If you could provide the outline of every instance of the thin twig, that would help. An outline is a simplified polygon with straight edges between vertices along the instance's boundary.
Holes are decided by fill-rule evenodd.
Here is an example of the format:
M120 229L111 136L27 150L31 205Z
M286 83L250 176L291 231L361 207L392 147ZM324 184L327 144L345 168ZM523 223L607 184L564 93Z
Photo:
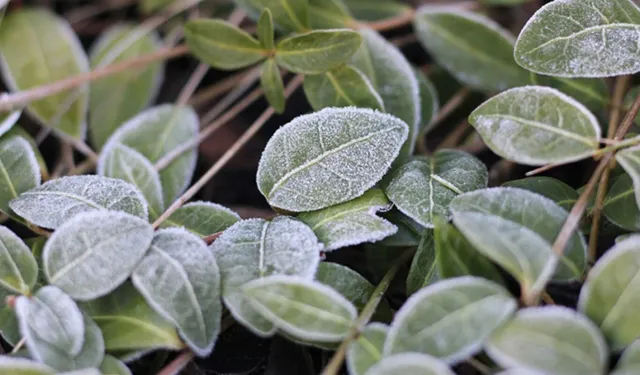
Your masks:
M469 87L463 87L450 98L440 109L430 128L431 130L435 129L438 125L456 109L461 105L470 93L471 91ZM417 149L419 153L425 153L428 151L426 147L426 142L424 134L421 134L418 138L417 145Z
M493 372L490 367L481 362L473 357L469 357L466 361L468 364L472 366L475 370L479 372L483 375L489 375L493 374Z
M354 28L369 28L378 31L385 31L408 25L408 24L412 23L415 17L415 10L409 8L407 11L397 16L391 18L385 19L378 21L369 22L361 24L356 24Z
M250 72L244 71L240 71L208 87L197 92L188 102L189 105L196 107L201 105L209 101L214 99L235 87L247 74L250 74Z
M194 357L194 355L191 351L185 350L168 365L164 367L161 371L156 374L159 375L178 375L182 369L188 365Z
M453 131L449 133L445 139L436 147L436 151L457 146L460 141L464 136L464 135L470 126L469 122L465 119L455 127Z
M26 341L26 337L22 337L12 350L10 353L11 354L16 354L24 345Z
M137 2L137 0L111 0L105 1L93 2L84 6L78 7L66 13L65 17L69 23L73 24L81 22L100 14L105 13L110 10L121 8Z

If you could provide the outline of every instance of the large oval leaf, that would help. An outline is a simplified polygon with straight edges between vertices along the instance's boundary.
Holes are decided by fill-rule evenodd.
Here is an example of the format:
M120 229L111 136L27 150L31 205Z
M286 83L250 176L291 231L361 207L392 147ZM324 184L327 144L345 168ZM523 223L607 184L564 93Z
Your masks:
M311 75L305 76L303 87L306 96L313 109L317 111L327 107L347 107L351 106L365 108L369 108L384 111L384 105L382 99L366 76L357 69L348 65L343 65L334 69L318 75Z
M346 359L347 367L350 375L364 375L367 370L379 362L383 357L383 346L388 334L389 327L383 324L377 323L373 323L366 326L356 340L351 342L348 348Z
M601 132L597 119L582 104L554 89L540 86L528 86L509 90L491 98L471 113L468 119L490 149L497 154L507 159L521 164L537 166L552 163L566 163L586 158L598 149Z
M518 188L530 191L544 196L552 200L567 211L571 210L571 209L579 197L578 192L570 186L559 180L550 177L540 176L535 176L522 179L509 181L501 186Z
M14 212L30 222L41 227L55 229L79 214L87 212L121 211L147 220L148 214L148 207L144 198L134 185L118 179L89 175L64 177L49 181L38 187L22 193L18 198L12 200L9 205Z
M14 11L8 14L0 26L0 54L3 78L5 82L12 91L26 90L75 76L89 71L89 62L80 42L67 21L50 11L43 8L32 8ZM26 110L44 125L53 127L76 139L84 138L86 130L86 118L89 95L88 85L84 84L73 90L64 91L30 103Z
M79 214L58 228L46 243L43 252L43 267L49 283L59 287L72 297L79 300L89 300L106 295L124 282L131 274L148 249L153 235L153 229L149 223L137 217L124 213L108 211L99 211Z
M539 9L529 20L522 30L515 46L515 57L518 64L527 69L537 73L565 77L603 77L632 74L640 70L640 52L637 48L640 19L640 9L630 0L566 0L558 2L552 2Z
M38 274L38 265L35 258L29 249L20 238L4 226L0 226L0 287L9 292L28 295L34 287L36 283Z
M41 174L36 157L28 141L21 137L17 136L0 140L0 211L10 215L9 202L23 193L40 185L41 179Z
M220 321L222 313L222 304L220 300L220 273L215 258L201 239L183 229L170 228L157 231L153 239L149 252L136 268L132 276L133 283L151 306L161 315L176 325L181 335L192 350L199 356L207 356L212 350L220 329Z
M272 206L296 212L317 210L348 201L361 195L383 177L392 162L399 153L401 146L407 138L408 127L405 123L395 117L368 109L350 108L327 108L315 113L301 116L277 130L267 145L260 161L257 174L258 188Z
M400 353L383 358L378 364L374 366L365 373L367 375L395 375L399 374L408 375L454 375L447 365L433 357L418 353Z
M284 216L279 216L270 221L259 219L252 219L240 221L229 228L210 246L220 266L223 299L234 318L258 335L265 336L272 335L275 331L274 325L260 316L248 303L241 291L241 286L253 280L272 275L287 275L303 277L309 279L313 278L319 263L322 246L311 229L297 220Z
M237 222L241 219L239 215L226 207L210 202L198 201L186 204L178 209L161 224L161 228L172 227L182 227L195 234L202 237L208 236L223 231Z
M520 310L512 320L494 334L486 346L486 350L490 357L501 366L507 368L515 367L539 371L544 374L563 374L570 375L603 374L606 368L608 356L608 352L605 341L595 325L584 316L568 308L557 306L549 306L540 308L532 308Z
M640 146L629 148L616 153L616 160L632 178L635 192L636 203L640 208Z
M0 373L16 375L55 375L56 371L50 367L28 359L12 357L7 355L0 356Z
M389 182L385 189L386 194L399 210L427 228L432 228L435 215L449 216L449 204L458 195L475 190L485 188L488 182L488 172L486 167L480 160L465 152L454 150L442 150L429 157L417 157L393 171Z

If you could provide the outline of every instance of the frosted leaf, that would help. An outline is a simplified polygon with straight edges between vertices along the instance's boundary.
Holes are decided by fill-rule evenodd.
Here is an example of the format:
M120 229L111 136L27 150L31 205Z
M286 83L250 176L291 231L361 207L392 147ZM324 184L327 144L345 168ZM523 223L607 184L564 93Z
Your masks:
M17 136L0 140L0 211L8 214L12 214L9 209L9 202L23 193L40 185L41 179L40 170L35 155L26 139Z
M253 280L272 275L290 275L313 279L320 260L319 253L323 247L311 229L301 222L287 216L279 216L270 221L259 219L249 219L238 222L225 231L210 247L213 252L220 267L223 299L234 318L255 333L262 336L271 336L275 331L274 326L255 311L248 303L240 290L241 286Z
M199 132L199 122L197 114L191 107L163 104L148 109L138 114L120 126L113 134L103 148L107 149L110 147L109 143L121 143L137 151L147 158L151 163L155 163L164 156L168 154L181 145L188 141L192 141ZM189 186L195 170L197 158L197 149L194 148L184 152L165 168L159 171L160 179L162 183L165 207L169 205Z
M491 338L485 347L487 354L498 364L504 368L516 367L535 371L539 371L543 374L564 374L568 375L603 374L607 368L607 363L609 352L605 342L597 327L584 316L569 308L557 306L548 306L523 309L517 312L514 318L493 334Z
M591 110L595 112L605 109L610 100L610 95L609 88L604 79L580 78L566 78L531 74L531 84L541 86L548 86L560 90L565 94L573 98Z
M612 373L614 375L632 375L640 371L640 339L637 339L627 347L623 352L621 357Z
M398 118L368 109L350 108L327 108L315 113L301 116L277 130L266 146L258 167L257 178L258 188L272 206L295 212L312 211L348 201L360 196L382 178L393 161L398 156L402 144L407 138L407 125Z
M304 278L296 276L275 275L254 280L242 286L242 290L246 298L253 308L278 328L297 338L323 342L338 342L348 335L357 316L356 308L347 299L331 288L320 283Z
M38 187L20 194L18 198L12 200L9 205L14 212L33 224L45 228L56 229L79 214L89 212L121 211L147 220L148 214L148 209L146 201L138 189L133 185L122 180L92 175L84 175L82 176L70 176L51 180Z
M153 236L153 229L149 223L137 217L124 213L108 211L95 211L80 214L68 221L56 230L46 243L43 252L43 267L48 280L51 284L59 287L73 298L79 300L91 300L110 293L126 280L147 251Z
M131 148L119 143L109 143L110 147L102 150L97 167L97 171L98 175L122 180L133 184L142 193L148 204L150 219L154 220L160 216L164 211L164 204L162 187L158 173L148 159L138 152Z
M156 232L149 252L139 264L132 276L132 282L155 311L176 325L181 336L190 348L199 356L204 357L210 354L219 333L222 310L222 304L220 300L220 273L214 257L201 239L183 229L169 228Z
M344 247L351 246L366 242L376 242L397 232L397 227L376 215L377 211L385 211L390 209L391 205L382 191L378 189L371 189L362 196L351 201L317 211L302 213L297 218L309 225L319 239L325 245L324 252L331 251Z
M544 196L552 200L567 211L571 210L571 209L579 197L578 192L570 186L559 180L550 177L542 176L535 176L506 182L501 186L519 188L524 189Z
M424 354L414 353L400 353L383 358L379 363L368 370L364 375L396 375L400 374L405 375L455 375L444 362L440 361L433 357Z
M537 73L565 77L605 77L632 74L640 70L640 52L637 47L640 28L640 9L630 0L560 0L549 3L538 10L529 20L520 33L515 46L515 58L517 63L523 67Z
M346 360L346 364L350 375L364 375L366 371L380 361L383 356L383 348L387 335L389 327L383 324L377 323L371 323L364 328L358 338L350 343L347 351Z
M223 231L241 219L239 215L226 207L210 202L198 201L186 204L178 209L166 220L161 225L162 228L171 227L182 227L196 235L203 237L211 235Z
M31 251L18 236L4 226L0 226L0 289L17 294L30 294L36 284L38 273L38 265Z
M12 357L7 355L2 355L0 358L0 373L16 375L55 375L56 371L50 367L45 365L28 359Z
M105 375L132 375L131 371L128 368L124 363L114 357L106 354L100 367L99 375L101 373Z
M469 115L469 121L492 151L509 160L522 164L536 166L551 163L565 163L584 159L598 149L601 132L597 119L582 104L554 89L540 86L526 86L512 89L499 94L486 101Z
M385 355L406 352L416 352L431 355L450 364L456 364L479 352L493 331L507 321L517 309L517 303L507 290L495 283L481 278L467 276L440 281L425 288L412 295L396 314L390 328L384 347Z
M17 110L9 113L0 114L0 136L4 135L7 132L12 128L21 116L21 110ZM0 23L1 25L1 20Z
M435 215L440 215L450 217L448 206L455 197L461 194L486 187L488 182L488 172L486 166L479 160L472 155L465 152L454 150L442 150L429 157L415 157L392 172L389 182L385 188L385 192L389 198L399 210L425 227L432 228Z
M628 148L616 153L616 160L632 178L635 192L636 203L640 208L640 146L635 146L637 147Z
M39 146L34 138L23 128L19 126L14 126L6 133L1 137L0 136L0 141L4 141L13 138L20 137L26 140L29 144L35 156L36 161L39 167L40 173L42 180L49 180L49 174L47 165L43 157L38 148Z

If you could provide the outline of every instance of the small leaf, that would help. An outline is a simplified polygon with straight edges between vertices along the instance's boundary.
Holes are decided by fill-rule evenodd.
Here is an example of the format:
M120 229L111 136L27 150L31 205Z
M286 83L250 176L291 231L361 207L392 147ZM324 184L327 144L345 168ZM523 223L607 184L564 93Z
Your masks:
M279 216L270 221L252 219L240 221L229 228L210 246L220 267L224 303L235 319L256 334L262 336L271 336L275 331L274 326L255 311L241 293L241 286L253 280L273 275L289 275L312 279L319 264L322 247L312 230L301 222L287 216Z
M438 215L449 216L449 204L457 196L461 194L486 187L488 182L488 172L485 165L472 155L465 152L454 150L440 150L430 157L417 156L391 173L390 180L384 191L399 210L425 227L432 228L434 217Z
M492 282L477 277L460 277L441 281L425 288L412 295L396 314L385 342L384 351L385 355L406 352L417 352L430 355L452 364L462 361L480 351L484 342L494 330L508 320L517 307L517 303L506 289Z
M160 228L177 227L182 227L196 235L203 237L211 235L225 230L240 220L240 216L236 213L225 207L211 202L198 201L186 204L177 209L171 216L161 224Z
M259 20L257 24L257 35L261 45L264 49L268 50L272 50L275 48L274 35L274 26L272 14L268 8L264 8L262 12Z
M606 368L609 353L603 338L595 325L585 317L571 309L558 306L547 306L520 310L511 321L494 333L485 348L490 357L502 367L515 367L537 371L547 374L564 374L568 375L603 374Z
M55 370L43 364L23 358L17 358L6 355L2 355L0 358L0 373L15 375L54 375L56 374Z
M472 12L445 6L423 6L417 12L414 25L418 39L434 59L461 82L475 89L486 92L499 91L514 87L528 85L530 78L530 74L515 63L513 55L514 38L504 29L500 25L489 18Z
M437 281L441 278L439 272L436 261L435 239L433 229L427 229L423 234L417 248L417 251L412 261L406 283L407 295L411 295L423 288Z
M355 22L346 6L342 0L309 0L309 18L312 29L324 29L347 28L354 28Z
M344 297L331 288L319 283L293 276L276 275L254 280L242 286L242 290L252 307L276 326L289 334L302 339L326 342L340 342L349 332L357 315L356 308Z
M421 108L421 126L417 136L423 136L433 129L435 125L434 121L440 109L440 104L437 90L433 83L429 80L423 71L414 67L413 69L419 85Z
M292 72L302 74L320 74L337 67L348 61L351 57L359 48L362 42L362 38L357 32L346 29L338 29L334 30L317 30L302 34L291 36L280 41L277 45L275 56L277 63L281 66Z
M376 91L367 77L361 72L355 68L348 65L343 65L334 69L318 75L311 75L305 76L303 87L307 98L313 109L317 111L327 107L347 107L351 106L365 108L369 108L384 111L384 105L380 96Z
M343 0L344 3L356 19L366 21L376 21L395 17L407 12L411 11L411 7L398 1L390 0L378 0L374 1L368 0Z
M632 343L625 349L612 374L615 375L632 375L640 371L640 339L637 339Z
M6 299L11 294L0 287L0 337L5 341L11 345L14 346L20 341L22 337L19 331L19 326L14 307L9 305Z
M617 161L632 178L635 192L635 196L638 207L640 207L640 146L636 146L634 147L625 149L619 152L615 155Z
M89 62L80 42L67 21L46 8L33 8L13 11L6 16L0 27L0 57L2 61L2 73L5 82L11 91L23 91L69 78L89 71ZM26 110L43 125L55 128L76 139L84 138L86 130L86 118L89 96L88 84L84 84L73 90L67 90L30 103Z
M131 371L128 368L124 363L112 356L106 355L103 360L100 366L100 372L104 375L132 375Z
M366 326L356 340L352 341L349 346L346 357L346 363L350 375L364 375L366 371L379 362L383 356L383 348L387 335L389 329L386 325L378 323L371 323Z
M121 211L147 220L148 214L147 204L144 198L134 185L118 179L89 175L64 177L49 181L38 187L22 193L19 197L12 200L9 205L14 212L34 224L44 228L55 229L82 212Z
M640 230L640 212L634 192L635 190L632 178L628 174L625 173L612 179L612 183L607 192L603 206L603 213L610 222L621 228L631 231L636 231Z
M295 212L310 211L321 209L359 197L381 179L397 155L407 136L407 125L397 118L368 109L348 108L327 108L315 113L301 116L277 130L267 144L259 164L257 175L258 188L272 206Z
M0 139L0 211L8 214L12 214L9 209L9 202L23 193L40 185L41 177L38 163L29 143L23 137L12 137Z
M149 252L137 267L132 276L133 283L155 311L177 326L180 334L189 346L199 356L204 357L211 353L219 332L222 309L220 298L220 273L214 257L201 239L181 229L169 228L156 232Z
M0 114L0 136L1 136L8 132L17 122L21 115L21 110L18 110L4 114Z
M14 126L6 133L0 138L0 142L7 140L10 138L21 137L25 139L30 145L32 150L35 155L36 160L40 170L41 180L46 180L50 179L47 165L43 157L38 148L39 147L35 139L23 128L19 126Z
M4 226L0 226L0 288L4 288L8 292L29 295L36 283L38 274L38 265L33 255L30 250L18 236Z
M125 213L109 211L98 211L79 214L59 227L46 243L43 252L43 260L44 270L49 282L63 290L74 299L86 301L106 295L123 283L131 274L148 249L153 235L153 228L146 221Z
M260 76L261 86L267 100L277 113L281 114L284 112L286 104L286 100L283 81L278 66L273 58L270 58L264 62L261 69L261 78Z
M89 120L90 136L93 144L99 151L111 135L121 124L147 107L157 96L164 74L164 66L162 62L156 62L137 69L130 69L90 83ZM106 29L93 45L90 54L91 67L94 69L129 60L158 51L163 46L156 32L144 33L133 24L125 23L118 23Z
M633 236L618 243L601 257L591 271L581 291L577 309L586 315L598 325L610 344L613 350L620 350L631 344L636 338L640 337L640 327L638 323L636 306L640 303L639 294L635 291L640 287L638 275L640 275L640 236Z
M455 375L446 364L433 357L427 355L416 353L400 353L383 358L379 363L366 372L366 375L395 375L399 374L408 375Z
M517 180L513 180L505 183L501 186L524 189L544 196L550 199L563 208L568 211L573 207L579 196L578 192L570 186L559 180L549 177L537 176L535 177L530 177Z
M636 47L640 20L640 9L630 0L569 0L549 3L538 10L529 20L520 33L515 46L515 58L517 63L527 69L537 73L565 77L604 77L631 74L640 70L640 55Z
M309 30L308 7L308 0L233 0L237 5L248 13L256 18L260 15L263 10L268 8L272 13L275 24L288 33L293 31L302 32Z
M184 26L185 39L192 54L200 60L216 68L224 70L231 70L243 68L254 64L264 59L268 53L255 38L236 26L220 19L198 19L189 21Z
M540 86L528 86L511 89L495 96L484 103L469 115L469 121L479 133L486 144L495 153L509 160L522 164L536 166L551 163L566 163L583 159L591 155L599 146L601 130L597 120L582 104L554 89Z
M379 211L385 211L390 209L391 205L382 191L378 189L371 189L358 198L351 201L317 211L302 213L297 218L309 225L319 239L325 245L323 252L331 251L341 248L360 244L366 242L375 242L396 233L397 229L394 225L375 215Z

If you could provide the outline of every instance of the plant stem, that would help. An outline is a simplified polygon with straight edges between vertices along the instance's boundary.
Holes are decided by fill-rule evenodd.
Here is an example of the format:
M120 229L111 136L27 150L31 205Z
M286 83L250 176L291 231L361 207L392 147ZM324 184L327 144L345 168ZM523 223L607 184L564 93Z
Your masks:
M18 352L24 345L26 341L26 338L24 337L22 337L12 350L10 353L10 354L14 354Z
M197 92L188 102L188 104L195 107L203 104L210 100L214 99L220 95L230 90L237 85L241 80L247 76L251 72L244 71L240 71L208 87Z
M386 291L402 265L414 255L415 249L412 248L405 251L392 265L374 291L355 322L348 336L344 339L328 364L323 371L321 375L337 375L339 372L346 355L346 352L351 342L357 339L360 334L375 312Z
M435 129L440 123L444 119L448 116L463 103L471 91L469 87L463 87L446 102L440 109L437 116L433 121L430 127L431 130ZM425 136L424 134L419 134L417 142L417 149L418 153L426 154L427 152Z
M357 28L369 28L378 31L385 31L393 29L407 25L413 21L415 17L415 9L408 9L407 11L397 16L390 18L377 21L354 25Z
M185 350L168 365L164 367L161 371L156 374L159 375L175 375L179 374L182 369L194 358L194 354L191 351Z

